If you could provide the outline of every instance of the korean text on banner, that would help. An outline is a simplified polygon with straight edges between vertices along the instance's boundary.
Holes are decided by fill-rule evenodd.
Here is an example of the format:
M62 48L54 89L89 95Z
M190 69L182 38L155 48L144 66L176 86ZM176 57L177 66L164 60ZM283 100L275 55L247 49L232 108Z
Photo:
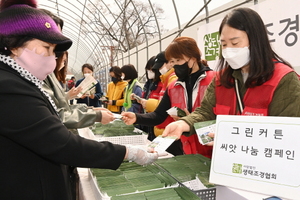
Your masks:
M300 173L300 147L299 143L300 139L300 135L299 131L300 125L300 118L288 117L243 116L223 115L218 115L216 125L216 134L214 140L214 146L210 176L210 182L213 183L258 193L278 196L290 199L299 199L300 195L300 176L297 175Z

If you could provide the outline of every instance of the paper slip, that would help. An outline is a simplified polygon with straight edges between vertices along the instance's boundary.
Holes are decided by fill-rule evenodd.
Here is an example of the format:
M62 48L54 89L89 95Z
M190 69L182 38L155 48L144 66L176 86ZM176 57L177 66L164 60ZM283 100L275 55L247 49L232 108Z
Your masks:
M113 113L114 117L114 119L122 119L123 116L119 114Z
M203 145L207 144L208 143L213 141L213 138L209 137L208 134L211 133L215 133L216 125L216 120L211 120L209 121L199 122L194 124L195 129L198 137L199 142Z
M176 137L163 137L160 135L161 136L157 136L148 146L148 150L149 149L153 150L159 153L161 153L165 152L166 149L175 141Z
M175 107L173 107L171 108L166 111L169 115L176 115L177 117L177 108Z
M85 78L77 87L82 87L82 91L77 95L77 97L81 97L83 95L87 93L93 89L97 83L97 80L91 75L86 77Z
M179 116L177 117L182 117L186 116L186 113L181 109L177 107L173 107L169 109L166 111L169 115Z

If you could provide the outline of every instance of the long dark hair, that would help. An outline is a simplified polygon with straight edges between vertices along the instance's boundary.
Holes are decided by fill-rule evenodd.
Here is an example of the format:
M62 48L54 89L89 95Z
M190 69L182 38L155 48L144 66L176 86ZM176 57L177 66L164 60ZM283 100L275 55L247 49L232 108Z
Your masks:
M147 81L149 78L148 79L148 74L147 70L151 70L151 69L153 66L155 62L155 56L152 56L147 62L145 68Z
M161 72L160 74L159 69L154 69L151 71L153 71L155 75L154 76L153 82L157 82L158 84L158 82L162 80L160 80Z
M247 8L238 8L233 10L228 14L224 18L219 28L219 34L221 35L224 25L227 25L238 30L245 31L247 35L249 40L250 60L249 74L245 84L246 87L253 87L261 85L272 77L274 69L274 60L282 62L292 68L290 64L275 53L272 48L269 41L266 28L261 18L258 13L251 9ZM233 87L234 85L232 74L233 70L228 64L222 56L220 56L220 60L218 65L220 84L228 88Z
M56 75L57 80L63 83L66 83L66 79L68 63L68 53L69 52L66 51L62 52L56 53L57 58L56 61L56 67L54 71L55 77ZM66 55L66 59L64 63L63 62L64 66L62 69L59 69L61 65L61 64L63 61L63 56Z

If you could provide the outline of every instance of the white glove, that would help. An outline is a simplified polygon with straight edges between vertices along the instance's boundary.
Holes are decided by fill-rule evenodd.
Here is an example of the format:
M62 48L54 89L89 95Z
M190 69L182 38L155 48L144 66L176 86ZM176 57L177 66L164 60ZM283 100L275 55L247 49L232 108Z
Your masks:
M128 151L128 155L127 158L129 161L133 161L140 165L147 165L152 163L158 159L158 153L149 153L145 150L134 146L126 146Z

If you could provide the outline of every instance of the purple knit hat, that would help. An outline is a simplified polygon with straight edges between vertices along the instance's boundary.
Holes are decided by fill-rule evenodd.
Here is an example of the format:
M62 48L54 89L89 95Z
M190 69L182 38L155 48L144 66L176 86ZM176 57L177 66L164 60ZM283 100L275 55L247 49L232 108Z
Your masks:
M9 36L27 36L41 40L53 44L57 44L55 51L64 51L70 48L73 42L68 38L62 35L56 24L53 19L44 12L36 8L35 1L25 1L27 0L19 1L14 1L10 0L10 2L16 3L11 5L11 4L7 7L2 7L7 5L1 2L1 6L0 19L0 35ZM3 0L1 1L7 2L7 0Z

